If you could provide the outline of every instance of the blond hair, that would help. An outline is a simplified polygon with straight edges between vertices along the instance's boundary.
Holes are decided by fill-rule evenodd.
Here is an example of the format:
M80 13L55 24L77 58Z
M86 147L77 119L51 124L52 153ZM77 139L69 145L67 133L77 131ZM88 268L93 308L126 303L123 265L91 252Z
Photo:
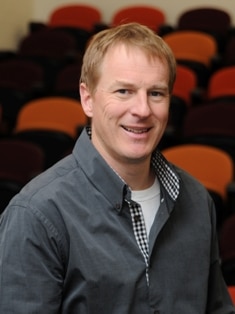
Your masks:
M84 54L80 81L85 83L89 89L91 93L93 93L98 83L100 76L100 67L107 51L111 47L119 43L122 43L130 47L137 47L143 50L149 57L153 58L157 57L168 65L169 71L169 91L171 94L176 76L176 63L175 58L171 50L164 40L147 27L136 23L129 23L106 29L96 34L92 37Z

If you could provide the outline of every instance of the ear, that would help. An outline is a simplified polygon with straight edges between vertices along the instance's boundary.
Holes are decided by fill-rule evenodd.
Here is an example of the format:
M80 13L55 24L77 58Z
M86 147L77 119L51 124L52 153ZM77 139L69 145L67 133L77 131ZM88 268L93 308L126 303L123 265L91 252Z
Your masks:
M92 96L86 84L85 83L81 83L80 86L80 94L81 104L86 115L90 118L93 116Z

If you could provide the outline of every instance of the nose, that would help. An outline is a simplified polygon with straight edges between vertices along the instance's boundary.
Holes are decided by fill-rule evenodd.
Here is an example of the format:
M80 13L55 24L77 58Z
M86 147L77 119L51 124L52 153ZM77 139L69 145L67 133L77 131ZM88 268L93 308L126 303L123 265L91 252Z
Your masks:
M140 92L136 94L136 98L135 96L133 102L131 109L131 113L134 115L144 118L150 115L151 113L151 109L148 98L148 94L145 92Z

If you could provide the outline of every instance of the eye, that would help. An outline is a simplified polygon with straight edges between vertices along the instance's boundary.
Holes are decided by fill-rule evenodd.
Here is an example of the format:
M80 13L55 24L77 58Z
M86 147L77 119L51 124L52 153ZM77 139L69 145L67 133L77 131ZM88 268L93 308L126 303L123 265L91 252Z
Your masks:
M117 93L123 94L123 95L128 93L128 90L126 89L121 89L117 90Z
M157 91L153 90L155 91L151 91L150 90L149 95L154 97L163 96L164 95L163 92Z

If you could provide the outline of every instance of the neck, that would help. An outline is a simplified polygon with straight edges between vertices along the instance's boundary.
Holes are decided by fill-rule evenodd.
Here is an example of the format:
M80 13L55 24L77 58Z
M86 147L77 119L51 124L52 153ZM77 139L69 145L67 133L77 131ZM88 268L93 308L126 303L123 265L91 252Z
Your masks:
M136 165L129 165L123 168L121 166L119 169L115 169L117 172L130 187L133 190L143 190L149 188L154 183L155 177L154 171L153 171L148 163L147 167L146 165L134 164Z

